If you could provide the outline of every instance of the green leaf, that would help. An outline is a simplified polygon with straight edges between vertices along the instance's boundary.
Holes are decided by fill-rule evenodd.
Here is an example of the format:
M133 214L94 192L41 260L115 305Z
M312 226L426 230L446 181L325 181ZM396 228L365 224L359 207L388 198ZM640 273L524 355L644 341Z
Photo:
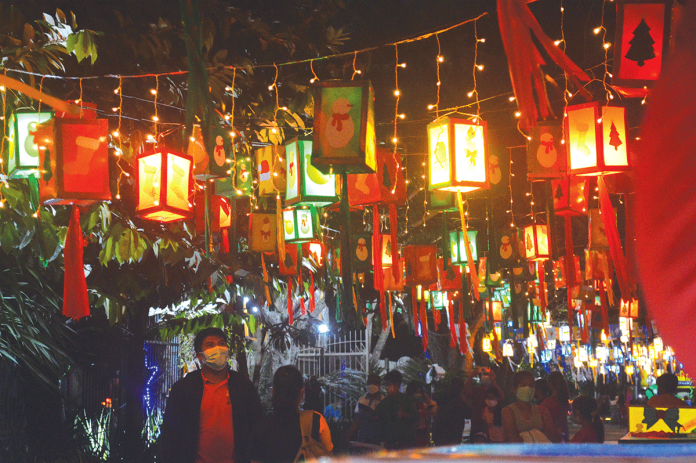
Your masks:
M73 53L75 49L76 44L78 35L74 33L72 33L67 37L66 44L66 49L68 53Z
M58 8L56 10L56 16L61 23L66 24L67 24L67 20L66 16L62 10Z

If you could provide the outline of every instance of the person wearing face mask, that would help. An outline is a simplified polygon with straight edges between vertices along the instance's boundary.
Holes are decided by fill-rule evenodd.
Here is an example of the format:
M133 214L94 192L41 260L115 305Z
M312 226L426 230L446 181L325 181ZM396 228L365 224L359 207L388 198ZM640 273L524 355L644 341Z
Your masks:
M431 438L430 433L429 419L435 416L438 407L436 402L431 399L425 391L423 383L417 380L412 380L407 384L406 393L414 402L419 417L416 426L416 447L426 447L430 445Z
M516 402L502 409L502 420L507 442L561 442L560 431L553 423L552 417L546 408L540 407L532 403L535 395L535 377L530 371L517 371L513 377L513 391L517 399Z
M188 374L173 385L168 398L158 443L161 461L169 463L246 463L250 461L249 444L252 428L261 421L262 409L258 394L248 377L229 369L227 339L224 331L218 328L207 328L196 334L194 346L198 360L202 365L201 369Z
M502 405L500 402L500 393L498 388L490 387L485 392L485 404L473 418L471 428L471 439L473 443L500 443L505 442L505 431L502 425Z
M354 414L355 418L346 436L347 443L357 434L357 440L362 443L378 445L383 441L383 430L378 424L374 411L377 406L384 398L380 390L381 384L381 379L379 375L374 374L370 374L367 379L367 386L366 394L360 398L355 408Z

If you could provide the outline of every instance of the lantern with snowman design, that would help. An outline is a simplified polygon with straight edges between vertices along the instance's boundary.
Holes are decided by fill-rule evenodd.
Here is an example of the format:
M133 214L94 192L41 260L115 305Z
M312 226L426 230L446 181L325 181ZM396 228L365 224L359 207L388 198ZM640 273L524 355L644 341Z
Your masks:
M351 236L351 245L353 249L351 256L353 270L357 272L365 272L371 270L373 265L372 262L372 234L356 234Z
M317 208L310 206L306 207L302 207L283 209L283 220L285 243L302 243L315 240L320 240L322 235L318 217Z
M314 141L312 151L312 164L320 171L326 174L341 173L374 173L376 169L376 142L374 118L374 91L369 81L329 81L316 84L314 98L316 112L314 120Z
M530 180L541 180L565 178L567 171L567 159L563 137L563 127L559 121L539 121L536 126L531 129L528 139L527 146L527 175Z
M312 140L294 139L285 144L287 183L285 195L286 205L299 206L311 205L319 207L323 207L337 202L336 175L327 175L321 172L313 166L311 157L312 149Z
M230 134L226 132L220 127L215 127L211 128L211 134L208 147L205 144L200 126L194 125L193 132L191 139L188 144L187 154L193 158L193 174L196 179L203 180L214 178L225 178L229 176L230 166L234 157Z
M43 140L34 140L37 133L37 125L44 123L53 118L53 112L19 111L11 115L8 125L9 133L8 140L9 144L8 151L8 169L9 177L13 179L20 178L27 178L31 176L38 177L40 166L39 146Z
M250 213L249 236L249 247L251 251L268 252L272 252L276 250L277 243L276 230L276 215L265 213Z

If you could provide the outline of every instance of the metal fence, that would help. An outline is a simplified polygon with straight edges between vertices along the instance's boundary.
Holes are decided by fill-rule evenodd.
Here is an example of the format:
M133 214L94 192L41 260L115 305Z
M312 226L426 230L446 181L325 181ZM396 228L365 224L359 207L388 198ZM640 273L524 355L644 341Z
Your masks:
M148 371L148 376L145 382L145 389L143 397L143 406L146 413L156 410L163 410L165 402L171 387L181 376L181 372L178 363L179 343L178 338L170 342L154 341L146 341L144 344L145 362L145 366Z

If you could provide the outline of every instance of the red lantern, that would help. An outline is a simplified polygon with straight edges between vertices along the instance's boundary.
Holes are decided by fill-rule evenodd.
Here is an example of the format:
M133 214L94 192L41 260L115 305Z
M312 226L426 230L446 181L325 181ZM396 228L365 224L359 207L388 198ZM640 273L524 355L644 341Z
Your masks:
M321 267L323 264L323 243L316 241L302 243L302 247L303 255L312 258L318 267Z
M41 173L39 177L39 192L40 200L43 204L62 205L70 204L87 205L95 202L112 200L109 184L108 151L108 121L104 119L82 119L57 117L37 128L35 137L40 153Z
M348 174L348 182L349 202L350 206L357 206L379 204L394 204L398 206L404 205L406 200L406 186L401 165L401 155L382 148L376 148L377 158L376 172L369 174Z
M539 121L536 126L531 129L527 145L527 162L528 178L531 180L539 180L564 178L567 173L567 159L565 143L563 139L563 128L560 122L556 121Z
M406 263L406 286L428 285L437 281L437 247L434 245L412 245L404 248L404 256Z
M494 300L490 301L491 311L491 320L495 323L503 321L503 301Z
M279 273L286 276L295 275L297 274L298 266L298 260L299 254L298 250L299 246L298 244L285 244L285 256L284 260L279 260Z
M144 219L168 222L186 219L192 217L193 209L190 201L193 186L192 171L192 157L184 154L178 153L162 148L153 153L145 153L137 156L137 182L138 202L136 208L136 215Z
M617 18L612 86L625 95L631 97L643 97L659 78L662 66L668 53L672 36L681 8L677 1L669 0L619 0L617 4Z
M400 259L397 266L398 267L397 274L402 276L397 282L394 276L392 268L384 268L380 270L382 272L384 287L384 291L404 291L404 283L405 281L404 268L403 264L404 260ZM380 288L374 287L378 290Z
M552 181L552 189L554 209L555 214L561 216L575 216L586 215L587 211L589 195L589 179L581 177L572 177L565 179Z
M527 261L542 261L550 258L549 240L548 237L547 225L531 225L524 228L524 239L525 257Z
M627 135L624 108L615 106L600 106L598 102L584 104L567 107L565 120L566 140L568 155L569 173L577 175L594 175L614 173L629 170L630 166L627 145Z
M437 262L438 280L438 289L442 291L454 291L462 289L462 278L461 267L456 265L448 265L447 269L444 269L444 263L442 258L438 258Z
M565 257L561 257L558 261L553 261L553 266L555 286L556 289L564 287L567 287L568 276L567 274L566 261ZM582 278L580 266L579 256L573 256L575 273L574 278L574 282L581 282Z

